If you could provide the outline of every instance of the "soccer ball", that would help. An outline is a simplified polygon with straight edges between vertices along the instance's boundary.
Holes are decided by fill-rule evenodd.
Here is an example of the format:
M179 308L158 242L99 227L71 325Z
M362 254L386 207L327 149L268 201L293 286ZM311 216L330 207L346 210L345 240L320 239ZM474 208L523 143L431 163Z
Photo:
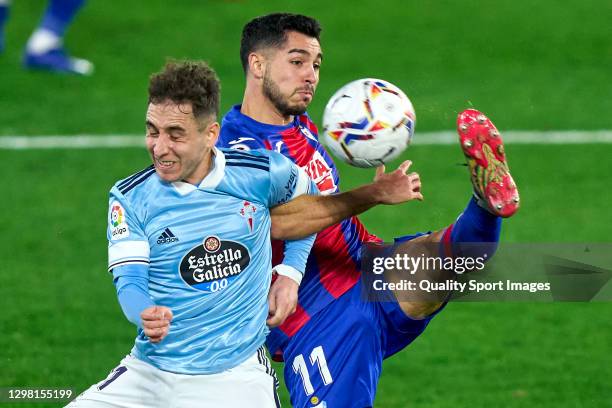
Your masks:
M415 112L411 102L401 89L384 80L369 78L365 78L348 83L337 91L330 99L325 109L323 119L323 142L335 156L352 165L365 168L379 166L398 157L408 146L413 136L416 120Z

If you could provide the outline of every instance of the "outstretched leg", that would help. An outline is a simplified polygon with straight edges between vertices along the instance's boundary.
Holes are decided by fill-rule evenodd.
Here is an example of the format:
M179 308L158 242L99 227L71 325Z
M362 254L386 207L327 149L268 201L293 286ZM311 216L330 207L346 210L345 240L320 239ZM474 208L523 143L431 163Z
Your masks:
M481 257L490 258L496 250L501 230L502 218L512 216L519 208L519 194L515 183L510 174L500 134L490 120L483 113L469 108L458 116L457 125L460 141L469 168L474 191L474 195L463 212L452 225L442 230L407 241L399 245L398 253L411 253L413 245L435 243L439 245L429 245L431 256L440 255L458 257ZM442 306L444 302L408 302L399 300L402 309L409 317L422 318L430 315ZM453 279L454 272L441 271L440 280ZM392 280L402 279L398 273L390 275ZM398 292L396 298L401 299Z

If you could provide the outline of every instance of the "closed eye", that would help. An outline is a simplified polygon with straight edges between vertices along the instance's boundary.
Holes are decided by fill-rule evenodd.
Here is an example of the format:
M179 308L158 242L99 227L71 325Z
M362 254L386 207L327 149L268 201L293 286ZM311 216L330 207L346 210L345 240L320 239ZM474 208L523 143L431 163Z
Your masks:
M149 128L147 130L147 136L150 137L157 137L159 136L159 132L155 129Z

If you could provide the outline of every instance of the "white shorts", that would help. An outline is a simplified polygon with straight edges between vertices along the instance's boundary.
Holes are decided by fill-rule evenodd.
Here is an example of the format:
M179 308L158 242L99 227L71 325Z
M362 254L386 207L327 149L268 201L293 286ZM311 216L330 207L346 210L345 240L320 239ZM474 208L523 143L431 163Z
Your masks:
M126 356L104 381L90 387L69 404L67 408L119 407L126 408L162 407L167 408L249 408L279 408L280 404L276 391L278 384L274 371L262 347L246 361L231 369L216 374L204 375L191 375L179 374L163 371L130 355Z

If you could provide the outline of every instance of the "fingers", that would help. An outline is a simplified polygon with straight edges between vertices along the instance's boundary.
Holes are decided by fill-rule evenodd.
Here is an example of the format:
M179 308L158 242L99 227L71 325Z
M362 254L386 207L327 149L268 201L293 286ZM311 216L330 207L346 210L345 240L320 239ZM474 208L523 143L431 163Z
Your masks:
M420 176L418 173L414 172L407 174L408 180L412 183L420 182Z
M396 170L390 173L384 173L384 167L381 166L376 169L376 177L374 183L377 185L379 194L379 202L383 204L397 204L413 200L423 200L424 198L421 192L421 184L420 175L415 172L407 173L412 164L412 160L406 160L400 164Z
M167 335L169 331L170 325L169 321L165 320L159 320L157 321L143 321L143 330L145 335L153 342L159 342Z
M266 322L268 326L268 327L272 328L277 327L284 321L286 316L283 315L280 311L280 309L277 309L275 314L269 316Z
M274 313L269 313L269 316L266 322L269 327L272 328L276 327L282 324L290 314L294 313L296 309L295 303L293 304L288 304L292 302L283 303L285 302L278 302Z
M279 298L279 291L273 289L268 296L268 303L269 307L268 318L266 321L267 325L271 328L277 327L285 320L286 316L285 308Z
M173 316L171 310L164 306L153 306L146 309L141 313L142 325L144 333L152 343L158 343L169 333L170 323Z
M161 320L143 320L142 322L143 328L151 329L155 329L159 328L168 327L170 323L169 321L164 319L159 319Z
M163 319L167 320L171 320L173 316L171 311L168 307L162 306L153 306L146 309L141 312L141 318L144 322L144 320L159 320Z
M286 278L284 286L280 281L275 282L276 287L273 288L268 297L269 309L269 316L266 322L270 328L276 327L282 324L289 315L296 311L297 303L297 284L288 278Z
M268 315L270 317L275 315L276 313L276 296L274 291L271 291L268 296L268 304L269 308Z
M269 303L269 309L268 318L266 321L267 325L271 328L277 327L284 321L288 314L285 306L282 301L277 301L277 294L270 294L268 301Z
M152 343L157 343L161 341L168 335L169 331L169 327L161 327L163 328L148 329L144 329L144 333L149 339Z
M399 165L397 170L404 174L405 174L412 164L412 160L406 160ZM375 178L377 178L385 174L385 165L383 164L376 168Z
M157 311L157 306L147 308L141 312L140 316L143 321L146 320L155 320L157 319L159 314Z
M166 307L162 307L163 311L162 312L162 318L167 320L170 321L172 320L173 316L171 309L170 309Z
M379 179L381 176L385 174L385 165L383 164L375 168L375 175L374 179L375 181Z
M145 335L147 336L152 343L158 343L166 337L166 336L169 332L169 327L162 327L164 328L146 329L144 331Z
M405 174L412 164L412 161L408 160L402 162L398 168L401 172Z
M422 202L424 198L421 192L421 185L420 176L416 173L410 173L408 176L409 181L411 185L411 189L414 198Z

